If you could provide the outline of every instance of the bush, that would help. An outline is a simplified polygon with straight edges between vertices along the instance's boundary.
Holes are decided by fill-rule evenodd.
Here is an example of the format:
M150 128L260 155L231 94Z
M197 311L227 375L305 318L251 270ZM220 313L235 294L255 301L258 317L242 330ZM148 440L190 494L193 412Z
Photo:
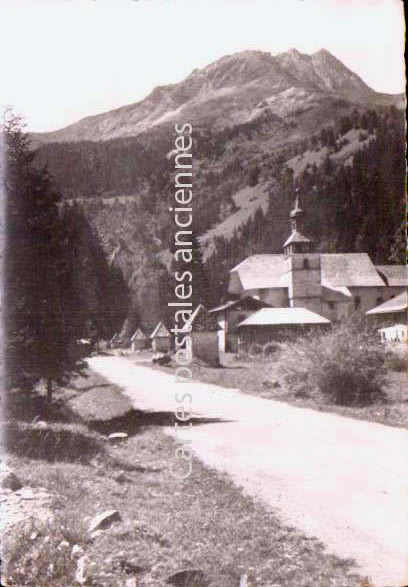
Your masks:
M401 372L408 371L408 359L406 354L399 354L391 350L387 355L385 365L387 369L393 371L397 372Z
M250 347L249 352L249 356L262 356L263 354L263 348L261 344L257 343L253 343Z
M265 357L269 356L274 355L281 350L282 346L279 342L275 342L271 341L264 344L263 349L263 353Z
M325 399L334 404L346 406L364 406L384 399L383 385L384 381L386 352L382 346L360 320L355 320L332 328L330 332L301 339L288 346L282 355L282 366L287 382L295 387L294 392L317 390Z

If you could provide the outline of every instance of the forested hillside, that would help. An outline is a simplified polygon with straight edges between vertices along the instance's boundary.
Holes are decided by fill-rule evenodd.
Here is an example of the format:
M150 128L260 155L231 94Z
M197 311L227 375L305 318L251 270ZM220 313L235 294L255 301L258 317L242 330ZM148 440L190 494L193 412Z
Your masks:
M129 304L121 304L128 318L126 328L131 329L140 319L148 330L166 311L166 302L174 286L168 280L175 229L173 216L168 209L174 198L174 123L164 122L141 131L141 120L149 120L150 103L162 110L162 100L184 105L193 116L193 193L194 231L201 246L200 261L207 286L200 293L201 301L212 306L225 297L229 269L250 254L261 252L280 252L289 232L288 214L298 187L307 213L306 231L315 239L318 250L333 252L367 251L376 263L402 262L405 244L404 230L405 132L403 111L394 106L397 97L376 94L327 52L306 56L293 51L273 59L257 52L247 52L215 63L177 85L164 88L141 103L89 119L46 137L38 149L38 165L47 164L67 203L80 206L100 242L108 263L117 270L130 290ZM218 117L209 96L210 85L217 94ZM234 77L242 84L237 95L230 88ZM131 137L132 120L137 120L137 130ZM104 127L111 129L105 138Z
M252 219L237 229L232 239L216 238L215 245L216 252L206 261L210 274L218 276L215 298L225 292L230 268L250 254L265 252L278 253L282 251L282 245L289 233L289 212L293 203L293 195L297 188L302 196L302 205L307 212L306 231L316 242L317 250L329 252L367 252L376 264L405 262L405 196L404 189L405 167L404 142L404 118L402 113L392 108L384 112L354 113L354 121L347 116L338 121L339 130L332 126L325 128L300 147L307 147L295 159L306 159L314 152L325 149L325 157L320 165L306 163L305 167L297 176L289 165L282 165L278 188L270 195L268 211L264 214L259 208ZM343 161L335 156L343 149L352 128L358 131L359 140L363 145ZM367 142L367 135L372 138Z

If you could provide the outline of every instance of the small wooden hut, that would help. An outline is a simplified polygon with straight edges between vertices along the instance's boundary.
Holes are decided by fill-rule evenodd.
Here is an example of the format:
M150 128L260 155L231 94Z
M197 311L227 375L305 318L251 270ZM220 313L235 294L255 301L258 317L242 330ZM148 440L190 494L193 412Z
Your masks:
M152 348L154 352L161 352L165 353L171 351L171 335L169 331L163 322L159 321L155 328L150 336L152 343Z
M132 352L145 349L149 347L150 346L150 342L149 337L145 334L141 328L137 328L137 329L132 336L130 340L131 344L131 348Z

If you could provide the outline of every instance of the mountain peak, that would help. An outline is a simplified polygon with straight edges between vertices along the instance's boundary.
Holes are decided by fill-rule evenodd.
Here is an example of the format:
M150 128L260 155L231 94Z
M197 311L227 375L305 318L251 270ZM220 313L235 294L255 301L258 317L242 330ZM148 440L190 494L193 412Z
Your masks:
M382 102L384 98L372 90L354 73L326 49L322 49L312 54L301 53L298 49L294 48L277 55L257 50L248 50L225 56L201 69L196 69L181 82L155 88L144 100L121 108L85 119L66 128L47 135L43 140L103 140L127 136L135 136L153 128L177 119L181 116L197 123L215 127L232 126L245 123L259 116L261 111L283 118L307 105L309 109L314 105L318 107L319 101L326 98L332 99L341 98L351 102L364 104Z
M303 57L307 56L305 54L300 52L299 50L295 48L291 48L285 53L287 54L296 57ZM284 52L283 54L285 54Z
M335 58L337 60L327 49L323 48L321 48L321 49L311 55Z

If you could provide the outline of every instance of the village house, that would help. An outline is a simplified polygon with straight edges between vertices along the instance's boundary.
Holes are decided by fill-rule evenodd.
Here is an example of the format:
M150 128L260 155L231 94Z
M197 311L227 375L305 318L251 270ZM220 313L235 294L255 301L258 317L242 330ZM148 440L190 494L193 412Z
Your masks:
M216 317L219 327L218 333L219 349L222 352L238 352L238 339L239 335L238 328L238 324L258 310L269 306L267 303L253 296L245 296L242 298L228 301L208 311Z
M406 290L398 295L386 301L366 312L367 316L376 321L377 324L383 326L389 326L396 323L401 323L406 324L407 320L408 298L407 290Z
M216 316L208 311L203 304L199 304L192 314L191 321L191 330L192 352L193 357L204 361L209 365L217 367L220 365L220 358L218 332L220 329Z
M383 341L407 341L408 300L408 295L406 289L405 291L370 310L366 314L368 318L379 327L378 331Z
M239 338L239 352L245 351L249 351L252 344L259 344L264 345L268 342L286 340L294 336L303 336L314 330L320 331L330 326L330 320L305 308L293 307L285 308L264 308L259 310L238 324Z
M152 342L152 348L153 352L159 352L166 353L170 351L172 346L172 340L170 332L162 321L159 321L152 333L151 332L150 338Z
M134 352L140 350L147 349L150 345L150 340L148 336L143 332L141 328L137 328L137 329L132 336L130 340L131 346L131 350Z
M376 268L366 253L346 253L330 254L315 252L314 242L304 234L304 214L297 197L295 206L290 215L291 234L283 246L283 254L262 254L250 256L231 270L228 291L232 295L242 298L253 296L272 307L278 308L299 307L307 309L333 322L341 320L358 310L366 312L374 307L406 290L408 283L406 266L382 266Z

